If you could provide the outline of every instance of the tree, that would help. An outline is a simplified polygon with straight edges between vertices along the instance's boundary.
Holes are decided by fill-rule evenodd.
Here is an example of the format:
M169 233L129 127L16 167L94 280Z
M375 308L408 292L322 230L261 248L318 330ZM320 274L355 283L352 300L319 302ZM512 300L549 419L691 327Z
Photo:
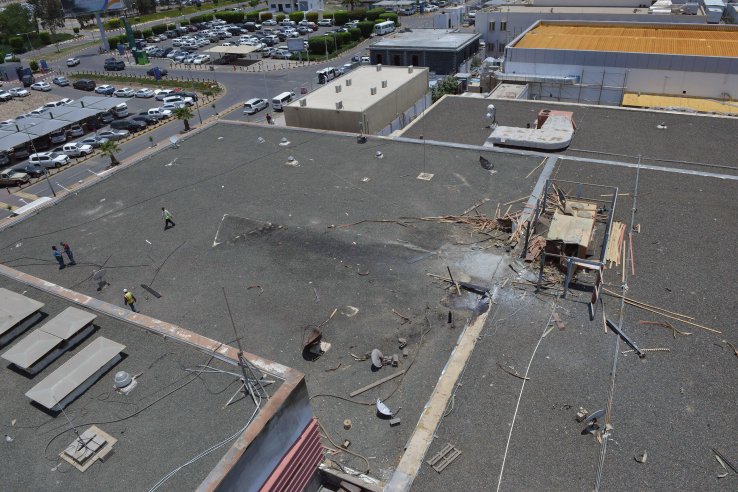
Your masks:
M64 14L60 0L28 0L28 3L33 6L35 16L40 22L42 27L49 30L53 34L55 34L58 28L64 28Z
M155 0L136 0L135 3L136 8L141 15L152 13L156 13L156 4Z
M349 8L349 10L353 10L354 8L359 2L358 0L342 0L340 4Z
M80 25L81 29L85 27L85 23L93 21L94 17L92 14L86 14L82 15L77 15L76 19Z
M188 120L193 117L193 114L189 107L185 105L186 106L179 107L175 109L174 114L176 118L183 121L184 125L184 131L186 132L190 130L190 125Z
M34 32L37 30L36 26L29 11L19 3L11 3L0 13L0 32L6 36L16 34Z
M440 99L443 95L448 94L458 94L459 86L460 84L458 79L452 75L448 75L436 84L437 85L433 88L432 95L433 103Z
M104 154L110 156L110 162L111 168L120 164L115 155L120 149L119 145L114 140L109 140L101 144L99 148Z

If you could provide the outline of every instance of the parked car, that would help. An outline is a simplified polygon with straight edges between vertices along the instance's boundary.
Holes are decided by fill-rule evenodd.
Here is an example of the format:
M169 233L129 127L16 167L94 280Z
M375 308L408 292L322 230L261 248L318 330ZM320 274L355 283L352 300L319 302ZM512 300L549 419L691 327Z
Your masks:
M62 148L62 152L67 155L73 157L80 157L88 155L93 152L93 148L90 144L72 143L66 143Z
M87 79L81 79L73 82L73 87L76 89L88 91L92 91L96 88L96 84L93 80Z
M130 118L134 121L142 122L147 125L151 125L156 124L159 120L159 118L157 117L146 114L141 114Z
M154 91L155 93L155 99L160 101L169 96L174 94L175 91L172 89L164 89L162 90Z
M69 163L69 157L65 154L57 152L42 152L29 155L29 164L38 164L47 168L58 168Z
M195 92L187 91L181 91L174 93L177 95L182 96L180 97L191 98L194 102L198 101L199 97Z
M75 57L71 57L73 58L69 58L66 60L66 64L68 67L72 67L76 66L80 64L80 59Z
M120 140L128 136L129 136L130 132L126 130L109 130L105 131L99 132L97 134L98 137L105 138L109 140L114 141Z
M81 125L77 124L72 124L67 131L67 136L75 138L83 136L85 132Z
M118 60L114 58L110 58L105 60L104 67L105 70L116 71L120 71L125 69L125 64L122 60Z
M115 91L116 90L114 86L106 84L99 86L95 89L95 93L99 94L108 95L112 95Z
M183 103L189 106L193 105L194 101L189 97L182 96L177 94L178 95L172 95L165 97L162 101L166 104L174 104Z
M43 176L47 173L46 168L38 164L30 164L26 163L15 167L11 170L22 173L25 173L34 178Z
M11 53L9 53L4 56L4 61L7 62L11 62L18 61L18 60L15 54Z
M152 67L146 72L147 74L148 75L153 77L156 76L156 70L158 69L160 77L166 77L168 74L168 70L164 68L158 67Z
M5 102L6 102L13 99L13 95L9 92L7 91L3 91L1 92L0 93L0 101Z
M33 90L47 92L52 90L52 86L46 82L41 81L43 82L37 82L32 84L30 87Z
M49 139L52 144L57 144L66 142L67 138L66 132L63 130L58 130L54 131L49 134Z
M170 110L162 110L159 108L151 108L145 112L140 114L145 114L157 118L158 120L162 120L171 117L172 113Z
M97 136L91 136L82 140L78 141L77 144L82 145L88 145L95 149L99 147L110 139L103 137Z
M63 98L58 101L59 102L65 104L63 105L68 105L74 102L74 100L69 98Z
M111 111L106 111L101 113L99 117L100 121L104 124L108 124L114 120L114 116Z
M263 26L276 26L277 24L276 20L272 19L267 19L269 20L264 20L262 23Z
M333 19L320 19L319 21L318 19L317 25L323 27L329 27L333 25Z
M45 104L44 107L49 108L55 108L60 107L65 105L65 103L61 101L52 101Z
M254 114L268 107L268 103L265 99L254 98L249 100L244 103L244 114Z
M150 89L146 88L142 88L135 92L135 97L140 98L149 98L154 97L154 92Z
M147 126L147 122L138 121L131 119L126 118L112 122L110 126L112 130L120 130L124 131L126 130L131 133L135 133L139 131L144 130Z
M26 97L30 95L29 91L23 88L14 88L7 91L14 97Z
M163 110L167 110L171 112L173 114L176 109L187 106L185 103L181 102L177 102L175 103L166 103L162 105L159 109L163 111Z
M123 87L125 88L118 89L113 92L114 97L133 97L135 93L132 88L127 87Z
M24 172L20 172L9 168L0 172L0 186L19 186L22 184L26 183L30 180L30 176Z

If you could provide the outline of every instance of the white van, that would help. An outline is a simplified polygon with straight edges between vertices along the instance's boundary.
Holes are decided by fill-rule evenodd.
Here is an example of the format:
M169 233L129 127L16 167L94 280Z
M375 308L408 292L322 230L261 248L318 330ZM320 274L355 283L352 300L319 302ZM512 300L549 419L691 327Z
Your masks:
M275 111L283 111L283 106L292 101L296 96L294 92L284 92L272 98L272 109Z
M382 35L394 32L395 29L395 25L393 21L384 21L386 22L381 22L374 25L374 33L377 35Z

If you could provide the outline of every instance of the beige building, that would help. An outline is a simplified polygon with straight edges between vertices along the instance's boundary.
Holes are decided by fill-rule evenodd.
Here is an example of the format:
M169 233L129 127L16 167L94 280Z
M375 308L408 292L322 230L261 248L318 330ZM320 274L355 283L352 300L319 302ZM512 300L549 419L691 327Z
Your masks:
M423 110L428 89L429 76L427 68L413 67L389 67L380 65L370 66L364 65L327 83L321 88L300 99L284 106L285 121L288 126L350 132L361 132L371 134L380 133L389 127L402 126ZM416 110L420 101L420 111Z

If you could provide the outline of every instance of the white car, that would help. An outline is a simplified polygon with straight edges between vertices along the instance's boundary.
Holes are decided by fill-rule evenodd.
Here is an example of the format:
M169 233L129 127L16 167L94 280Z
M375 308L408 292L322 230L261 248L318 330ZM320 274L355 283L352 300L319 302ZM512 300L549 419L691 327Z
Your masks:
M30 95L30 93L28 90L21 88L14 88L7 91L14 97L26 97Z
M265 99L254 98L249 100L244 103L244 114L250 114L248 115L254 114L268 107L268 103Z
M176 102L178 103L166 103L162 105L159 109L162 111L166 110L171 112L172 114L179 108L186 107L187 105L186 104L181 102Z
M16 60L16 56L12 53L9 53L5 55L4 60L6 62L12 62Z
M203 54L205 55L199 55L194 58L193 63L196 64L203 64L209 62L210 62L211 59L209 55Z
M51 108L45 107L40 107L31 111L26 115L29 116L38 116L43 114L49 110Z
M68 105L74 102L74 100L69 98L63 98L56 102L59 102L65 105Z
M155 96L154 92L150 89L146 88L142 88L135 92L135 97L140 98L150 98Z
M115 87L110 85L105 84L99 86L95 89L95 93L102 94L111 94L115 91Z
M115 90L113 94L116 97L133 97L134 95L134 90L128 87L124 87L120 89Z
M76 143L67 143L62 147L64 154L73 157L79 157L88 155L92 153L93 149L91 145Z
M333 24L333 20L331 19L320 19L317 23L318 26L327 27L332 26Z
M262 23L263 26L276 26L277 24L276 20L272 19L267 19L269 20L264 20Z
M47 168L57 168L67 164L69 162L69 158L66 154L54 152L44 152L40 153L32 154L29 157L29 164L38 164Z
M66 64L68 67L72 67L76 66L80 64L80 59L75 57L73 57L66 60Z
M162 100L166 97L174 94L175 91L172 89L155 89L154 92L156 100Z
M46 82L41 81L43 82L38 82L34 83L30 86L32 90L47 92L52 90L52 86Z

